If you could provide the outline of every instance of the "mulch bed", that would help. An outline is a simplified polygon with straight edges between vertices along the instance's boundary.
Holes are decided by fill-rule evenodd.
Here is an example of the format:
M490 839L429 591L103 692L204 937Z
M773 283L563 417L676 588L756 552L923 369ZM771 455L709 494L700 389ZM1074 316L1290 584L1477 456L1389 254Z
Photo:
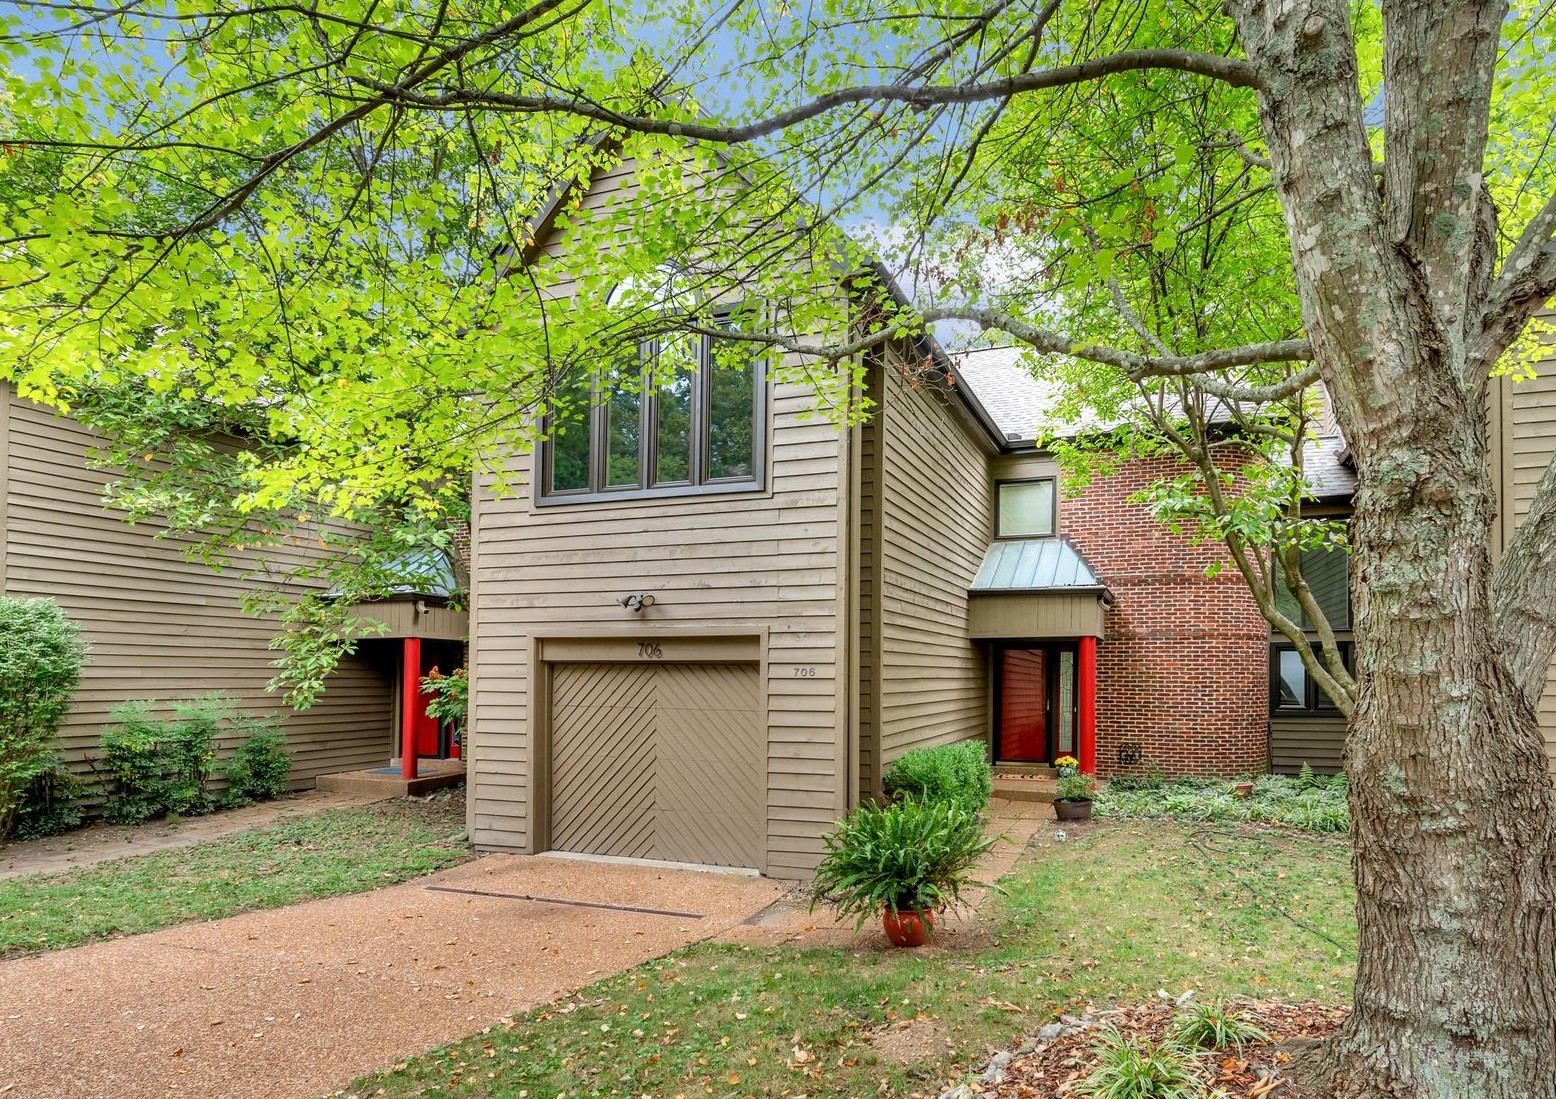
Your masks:
M1243 1016L1271 1035L1274 1044L1246 1045L1243 1050L1208 1051L1200 1055L1201 1077L1209 1086L1209 1094L1236 1099L1322 1099L1288 1078L1286 1070L1293 1049L1330 1035L1346 1017L1347 1009L1313 1003L1293 1004L1263 1001L1238 1001ZM1112 1028L1131 1038L1160 1041L1177 1010L1175 1000L1165 1000L1087 1013L1084 1029L1067 1028L1066 1032L1028 1052L1016 1051L1000 1082L973 1085L973 1093L983 1099L1065 1099L1071 1088L1096 1067L1091 1047L1105 1028Z

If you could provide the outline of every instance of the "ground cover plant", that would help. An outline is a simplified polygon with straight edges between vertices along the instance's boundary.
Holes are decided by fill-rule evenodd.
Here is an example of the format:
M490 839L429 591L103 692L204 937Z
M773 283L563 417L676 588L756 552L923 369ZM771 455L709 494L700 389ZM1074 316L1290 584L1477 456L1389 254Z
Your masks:
M722 944L697 945L580 990L576 994L355 1083L342 1095L404 1097L427 1095L511 1099L661 1096L933 1095L986 1065L989 1055L1064 1013L1114 1001L1136 1002L1189 989L1208 999L1238 995L1341 1003L1349 996L1355 934L1347 846L1335 838L1288 832L1151 822L1072 830L1063 843L1041 833L1027 858L989 901L983 930L965 942L913 951L813 949Z
M312 898L361 892L426 874L469 858L468 844L450 839L464 826L463 798L403 799L379 805L333 809L277 825L187 847L125 858L67 872L31 874L0 882L0 956L59 949L107 938L147 932L189 921L218 918L252 910L274 908Z
M1165 818L1193 821L1278 824L1314 832L1344 834L1350 829L1344 776L1324 777L1305 772L1298 776L1264 775L1254 781L1252 792L1242 798L1236 795L1234 782L1202 780L1131 783L1121 779L1102 785L1094 795L1093 812L1097 817L1118 819Z

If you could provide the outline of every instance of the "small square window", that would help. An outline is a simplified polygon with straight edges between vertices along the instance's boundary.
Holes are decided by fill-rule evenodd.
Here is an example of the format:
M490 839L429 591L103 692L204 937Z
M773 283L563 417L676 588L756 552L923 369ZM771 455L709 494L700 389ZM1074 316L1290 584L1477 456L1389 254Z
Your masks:
M1030 481L1000 482L997 487L997 514L996 536L1000 538L1028 538L1053 536L1055 532L1055 481L1051 478Z

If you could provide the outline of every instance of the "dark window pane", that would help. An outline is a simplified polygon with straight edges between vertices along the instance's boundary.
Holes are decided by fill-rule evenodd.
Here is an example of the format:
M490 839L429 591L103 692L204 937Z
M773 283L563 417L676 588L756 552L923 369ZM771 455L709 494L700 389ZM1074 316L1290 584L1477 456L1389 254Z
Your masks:
M757 372L757 358L751 345L730 341L714 340L711 347L710 366L707 382L709 388L708 449L708 476L710 480L754 478L755 473L755 454L753 433Z
M1307 674L1299 653L1290 649L1278 651L1278 672L1276 688L1277 692L1276 705L1281 708L1307 708Z
M693 385L699 364L700 338L689 334L665 336L659 341L654 368L654 379L658 386L656 434L657 463L653 484L688 483L691 477Z
M587 376L574 372L560 385L555 396L550 418L551 424L550 452L551 456L551 474L549 492L584 490L589 487L589 388Z
M1351 625L1348 595L1348 554L1338 547L1301 551L1300 566L1302 575L1331 628L1348 629ZM1305 629L1315 628L1315 624L1302 610L1296 596L1290 591L1282 578L1278 578L1277 605L1281 612L1296 621Z
M607 406L607 449L606 487L639 487L641 444L641 367L635 355L619 364L608 379L611 392Z
M1055 483L1051 480L1028 482L1006 483L999 485L998 502L998 535L1005 538L1020 537L1042 537L1054 534L1054 495Z

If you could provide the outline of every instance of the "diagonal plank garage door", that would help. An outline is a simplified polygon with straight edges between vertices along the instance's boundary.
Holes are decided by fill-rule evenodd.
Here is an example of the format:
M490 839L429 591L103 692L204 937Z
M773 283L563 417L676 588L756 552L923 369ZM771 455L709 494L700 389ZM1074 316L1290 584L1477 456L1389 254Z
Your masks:
M553 664L551 682L551 847L555 850L739 867L761 867L765 836L765 732L756 666L733 664L577 664Z

